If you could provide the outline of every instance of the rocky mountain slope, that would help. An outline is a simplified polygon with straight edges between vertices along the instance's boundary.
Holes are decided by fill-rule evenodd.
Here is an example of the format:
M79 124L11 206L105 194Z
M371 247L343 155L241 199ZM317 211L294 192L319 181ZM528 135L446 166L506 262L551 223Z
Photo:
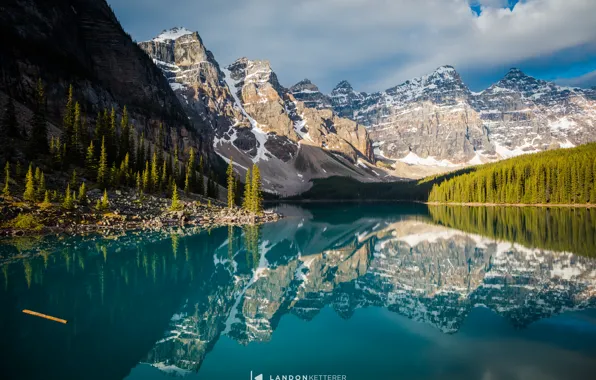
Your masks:
M367 127L373 142L376 159L394 163L397 173L408 176L418 176L506 158L517 155L561 147L570 147L596 140L596 91L563 87L531 77L514 68L501 80L480 93L471 92L453 67L444 65L429 75L413 79L385 91L368 94L355 91L348 82L342 81L324 100L320 100L314 105L321 108L331 102L334 110L341 116L350 118Z
M164 125L164 150L171 154L178 147L180 162L187 159L190 148L210 154L208 145L203 144L201 131L205 129L205 121L197 119L189 120L186 111L164 77L162 72L122 28L111 8L104 0L59 0L50 2L37 0L9 1L3 2L0 14L0 31L3 37L2 50L0 57L0 98L3 106L8 96L12 97L17 104L19 126L30 129L35 88L39 78L44 87L50 136L60 137L68 89L72 85L74 99L80 103L84 123L93 134L98 111L114 108L119 120L125 105L137 138L143 134L146 148L158 146L159 126ZM13 158L23 160L21 151ZM217 161L209 158L210 165Z
M388 175L372 165L372 145L365 128L351 120L339 117L329 108L319 110L307 107L305 103L295 98L291 91L281 86L268 61L253 61L243 57L225 68L221 68L211 52L206 49L198 33L181 28L164 31L154 39L139 44L161 70L186 110L191 120L205 123L207 127L202 131L217 154L227 161L232 157L238 175L244 180L245 170L257 162L264 178L264 189L281 194L293 194L309 189L311 179L335 175L355 177L363 181L380 181ZM304 82L304 92L314 91L312 85Z
M499 242L480 236L423 222L418 219L397 218L392 221L383 218L363 217L349 224L312 221L304 214L298 227L295 220L280 221L286 228L262 229L262 240L256 251L244 251L237 236L232 235L214 253L214 270L209 288L197 293L197 299L190 299L172 318L169 332L153 346L147 361L160 368L181 373L197 370L222 333L241 343L270 340L281 318L289 312L305 320L313 319L325 306L330 305L342 317L349 318L357 309L370 306L383 307L404 316L433 326L445 333L456 333L474 307L487 307L518 328L524 328L533 322L565 311L596 306L596 283L594 259L566 253L529 249L517 244ZM252 264L246 266L244 259L251 256ZM304 247L295 242L306 242Z

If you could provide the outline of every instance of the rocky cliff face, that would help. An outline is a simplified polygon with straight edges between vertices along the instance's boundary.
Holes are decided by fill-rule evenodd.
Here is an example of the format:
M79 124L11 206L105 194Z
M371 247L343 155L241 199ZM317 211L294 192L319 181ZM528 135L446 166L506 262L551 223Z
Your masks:
M370 94L354 91L347 81L342 82L334 89L329 97L335 110L339 115L353 119L367 127L374 147L375 157L393 163L402 174L406 166L410 166L409 175L416 176L416 167L422 175L430 173L424 168L434 168L437 172L560 147L570 147L596 140L596 104L593 90L560 87L554 84L530 77L514 68L501 80L480 93L472 93L463 82L453 67L445 66L428 75L413 79L388 90Z
M316 110L308 108L294 97L291 91L281 86L268 61L255 61L244 58L238 60L226 68L221 68L211 52L206 49L199 35L183 28L175 28L163 32L151 41L141 42L139 45L162 71L192 121L206 126L201 131L215 153L227 161L232 157L239 177L244 180L246 170L255 163L259 165L264 181L264 188L270 191L288 195L303 191L311 187L309 179L334 175L355 177L365 181L377 181L386 175L366 161L372 160L372 146L365 128L350 120L337 117L330 109ZM304 82L304 89L312 89L314 85Z
M250 252L254 265L247 271L242 262L247 255L238 242L230 240L214 253L215 272L209 289L202 290L199 303L190 301L172 319L170 332L156 344L150 355L160 354L149 362L178 367L184 370L196 370L222 333L243 344L270 340L281 318L290 312L307 321L313 318L328 304L343 318L349 318L357 309L370 306L383 307L404 316L433 326L445 333L456 333L474 307L487 307L518 328L523 328L536 321L565 311L596 307L596 263L593 259L566 253L531 249L512 243L498 242L484 237L415 220L362 218L350 224L312 222L305 217L297 228L295 221L288 221L284 228L262 229L262 238L257 251ZM309 239L295 239L296 234Z
M93 130L97 111L114 107L118 115L126 105L132 124L139 134L144 134L146 142L150 144L157 140L159 126L162 122L166 129L165 146L171 153L177 144L180 152L187 152L191 146L197 151L203 148L200 131L206 127L203 120L189 120L187 114L162 73L123 29L108 4L103 0L60 0L49 2L37 0L8 1L2 3L0 15L0 31L3 36L2 53L0 57L0 91L12 97L26 107L32 107L34 88L40 78L45 88L49 121L56 126L61 126L68 88L72 85L75 100L80 103L87 125ZM61 134L60 128L51 127L49 133L57 137ZM27 129L30 118L20 124Z
M123 30L107 3L102 0L61 0L50 3L37 0L9 1L3 3L3 10L0 14L0 30L3 36L3 53L0 59L0 87L12 96L27 103L33 98L31 94L38 77L44 82L51 116L58 116L69 85L73 85L76 97L88 114L93 115L99 108L126 105L139 120L161 120L184 126L190 125L179 102L156 67Z

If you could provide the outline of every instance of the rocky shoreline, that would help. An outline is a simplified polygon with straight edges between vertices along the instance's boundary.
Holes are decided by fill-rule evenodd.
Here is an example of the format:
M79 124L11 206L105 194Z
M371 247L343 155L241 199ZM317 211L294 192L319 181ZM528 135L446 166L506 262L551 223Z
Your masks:
M0 197L0 237L55 234L60 233L74 234L99 233L104 235L119 234L133 230L148 230L157 231L171 227L200 227L206 229L222 226L236 226L262 224L280 219L281 215L267 211L257 215L237 207L230 209L224 203L194 195L180 200L180 210L170 210L171 201L165 198L148 195L139 196L134 192L115 191L108 193L109 205L107 209L98 212L93 206L102 195L99 191L88 193L88 203L75 205L71 210L64 209L60 203L26 203L17 198L4 199ZM19 217L26 216L26 223L16 223Z

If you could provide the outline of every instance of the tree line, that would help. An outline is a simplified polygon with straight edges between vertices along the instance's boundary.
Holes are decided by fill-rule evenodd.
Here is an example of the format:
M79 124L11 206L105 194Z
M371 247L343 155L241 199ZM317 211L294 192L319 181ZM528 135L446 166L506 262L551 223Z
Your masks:
M521 156L495 163L483 165L468 173L453 177L434 185L427 200L431 202L523 204L596 204L596 142L569 149L562 149Z
M169 194L178 201L178 189L183 189L186 195L193 193L217 199L219 190L214 171L203 157L192 148L185 152L180 152L176 143L172 151L167 149L165 128L161 123L152 144L142 132L138 132L131 122L126 105L119 116L114 108L104 109L97 113L94 129L89 126L88 119L73 95L73 89L70 85L65 101L60 136L49 136L46 114L46 99L43 85L40 79L36 88L34 110L29 133L18 125L14 101L9 96L0 123L0 143L5 164L3 194L10 197L12 186L22 178L25 189L23 196L27 201L36 202L62 200L67 208L74 202L79 202L86 193L85 181L77 181L78 176L97 185L104 193L107 202L106 190L124 187L135 188L139 194ZM47 166L58 172L71 174L73 179L64 190L59 192L46 189L44 173L31 163L24 179L19 160L11 165L13 140L26 140L25 157L30 160L40 159L49 155L51 159ZM251 197L245 201L245 208L260 212L262 201L260 175L255 164L246 187L253 190L244 193ZM237 191L239 181L232 172L232 182L227 183L235 204L241 204L241 194Z

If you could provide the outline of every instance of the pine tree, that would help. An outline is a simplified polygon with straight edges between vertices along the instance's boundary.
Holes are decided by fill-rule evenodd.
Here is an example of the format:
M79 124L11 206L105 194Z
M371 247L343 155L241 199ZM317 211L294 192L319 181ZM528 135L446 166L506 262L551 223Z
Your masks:
M176 184L174 183L173 187L172 196L172 200L170 209L173 211L178 211L182 209L182 206L179 200L179 196Z
M136 185L137 193L140 195L142 191L142 185L141 176L140 172L137 171L136 176Z
M70 184L72 188L76 188L77 180L77 174L76 169L73 169L73 171L71 177Z
M85 204L87 201L86 189L85 182L82 182L79 188L78 200L81 204Z
M252 204L251 211L259 215L262 211L262 203L261 182L260 171L257 165L253 164L252 176L251 189L252 192L251 197L251 202Z
M165 159L162 164L162 168L160 180L160 190L162 190L163 191L167 184L167 165Z
M45 176L43 172L41 172L37 186L37 199L42 199L46 191L45 178Z
M124 159L124 156L129 153L130 149L130 127L129 120L128 111L126 106L123 107L121 122L120 123L120 133L119 152L120 160Z
M47 207L51 205L49 192L50 191L46 190L44 195L43 202L43 206Z
M190 170L188 166L185 174L184 191L187 196L189 195L190 191Z
M64 209L69 210L73 209L74 207L74 201L72 198L70 188L70 184L67 184L67 188L65 193L65 197L62 205Z
M160 123L158 133L156 146L157 154L157 161L158 165L162 165L161 164L164 160L163 151L164 153L164 146L165 138L163 125L164 124Z
M235 199L234 186L235 188L235 182L233 166L233 160L231 156L230 159L227 170L226 175L227 173L227 185L228 189L227 196L227 204L228 208L232 208L234 207Z
M87 169L88 173L93 175L94 176L98 175L97 174L97 167L93 141L91 141L87 149L87 151L85 161L85 168Z
M7 161L5 165L5 170L4 168L5 176L5 184L3 190L3 196L5 197L9 197L10 195L10 188L9 190L10 182L10 165L8 161Z
M117 157L117 153L118 147L116 141L116 124L117 126L116 117L116 110L112 107L109 118L109 126L107 143L108 153L108 160L111 162L115 162Z
M105 137L102 137L102 141L100 157L98 166L97 175L97 181L100 186L105 187L107 184L108 178L108 171L107 154L105 142Z
M67 144L67 148L70 148L73 140L73 131L75 114L75 110L73 98L73 88L72 83L69 87L67 98L67 102L65 108L63 119L63 130L62 141Z
M29 169L26 175L26 180L25 191L23 195L24 200L31 202L35 202L35 195L34 178L33 173L32 164L30 164Z
M74 108L74 115L72 137L71 145L72 147L72 152L74 160L79 159L82 155L83 150L82 139L83 141L82 134L82 119L80 105L77 101Z
M205 194L204 172L204 169L203 158L201 154L200 158L198 171L199 169L198 180L198 188L197 190L199 194L204 196Z
M32 125L31 134L29 141L29 148L32 156L48 153L49 149L47 134L47 126L45 108L46 108L45 99L45 95L43 85L40 78L37 85L36 94L35 110L31 124Z
M108 197L107 190L104 190L104 192L103 196L101 200L101 206L103 210L108 209L109 205L109 201Z
M248 210L246 211L251 211L252 199L251 201L252 193L251 185L252 181L251 172L249 168L246 173L245 186L244 192L243 209Z
M159 176L158 167L157 156L155 152L154 151L151 167L151 187L152 191L156 191L159 187Z
M142 180L143 184L143 191L146 192L149 190L150 184L150 178L149 163L147 160L145 163L145 169L143 172L143 176Z

